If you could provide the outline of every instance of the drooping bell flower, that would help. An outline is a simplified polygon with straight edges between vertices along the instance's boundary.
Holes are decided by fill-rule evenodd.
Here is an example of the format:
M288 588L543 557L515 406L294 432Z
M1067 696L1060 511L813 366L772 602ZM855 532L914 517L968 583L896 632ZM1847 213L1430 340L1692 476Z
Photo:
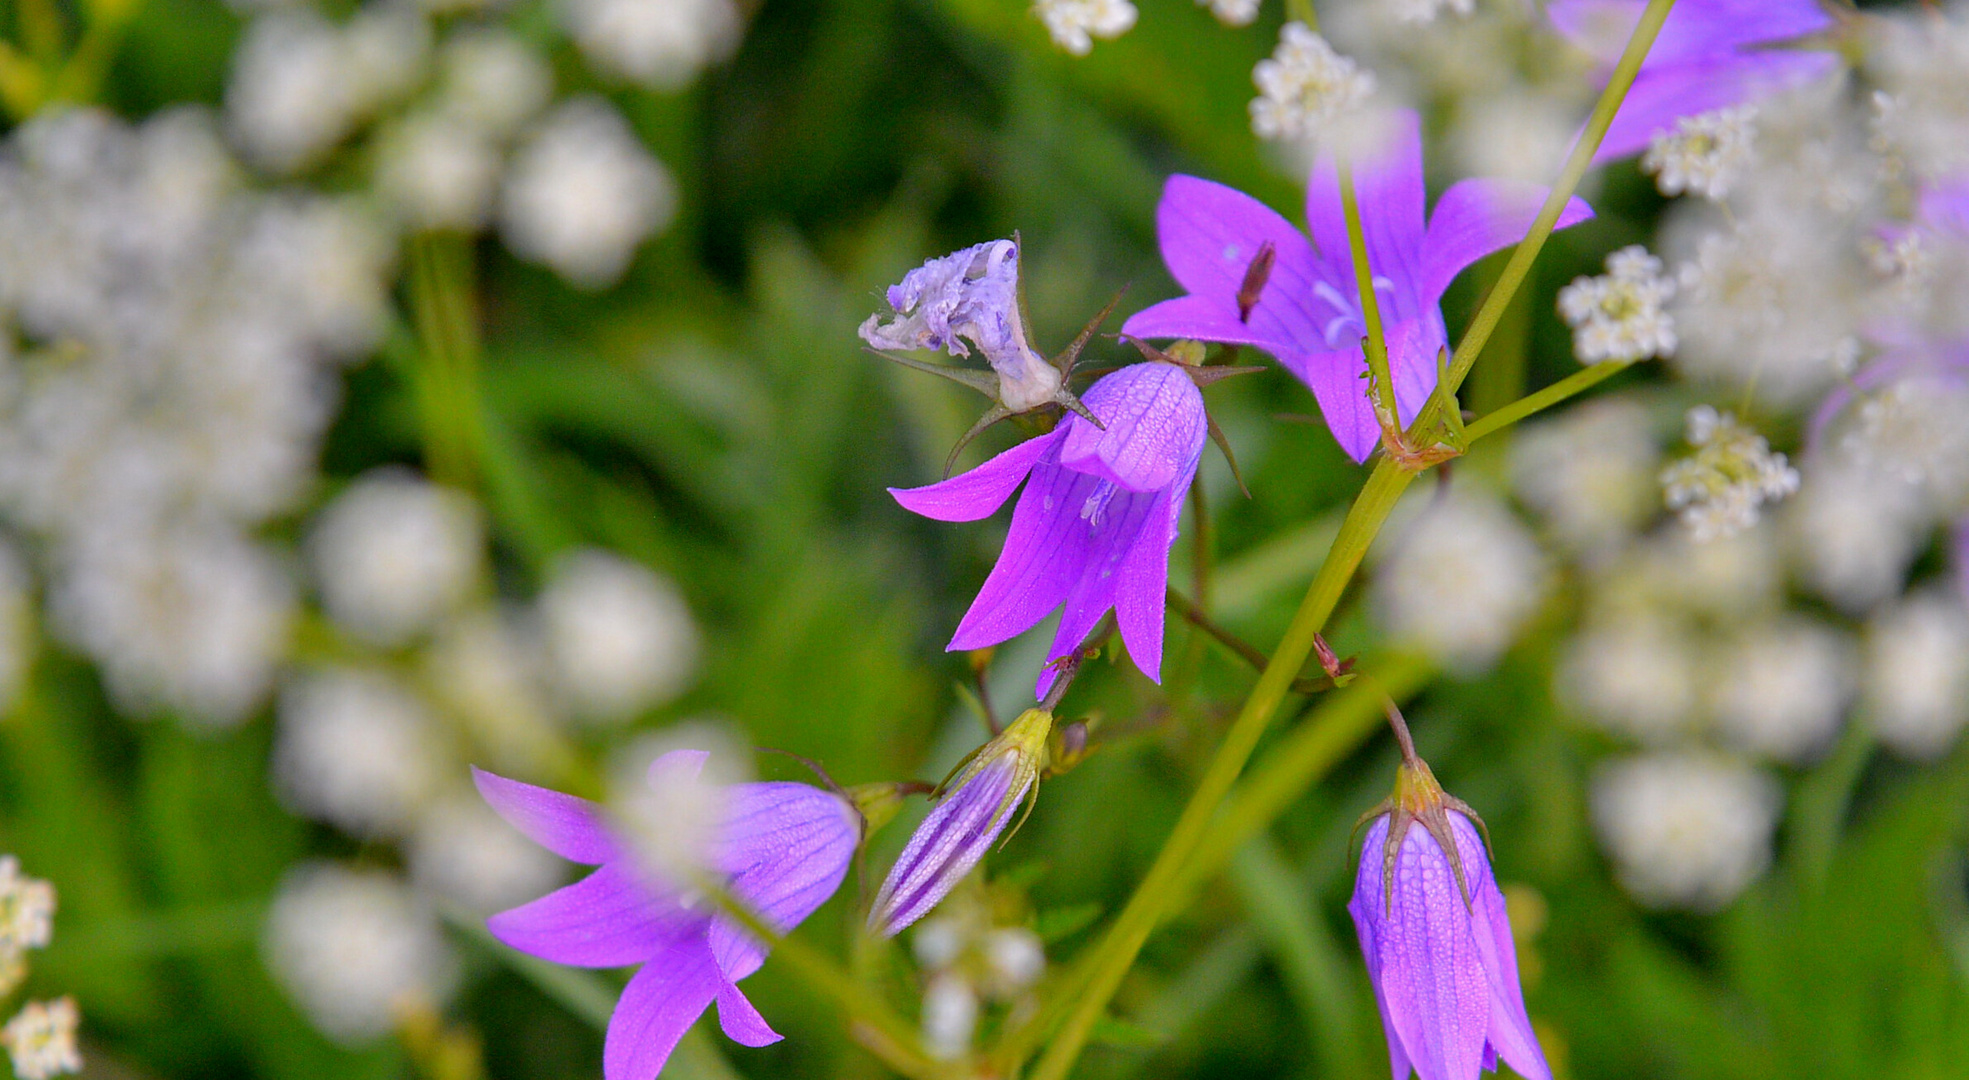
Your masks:
M981 860L1011 821L1014 811L1031 796L1045 762L1054 717L1042 709L1027 710L993 740L976 752L944 786L941 800L913 834L880 889L870 915L869 926L885 936L892 936L930 912Z
M1495 1070L1500 1057L1527 1080L1552 1080L1524 1004L1504 898L1493 877L1485 845L1468 807L1443 793L1426 765L1406 747L1394 794L1366 831L1355 891L1347 908L1353 918L1384 1026L1393 1080L1407 1080L1411 1070L1422 1080L1476 1080L1480 1070Z
M736 984L761 967L767 949L736 922L720 913L689 881L677 881L639 856L638 841L587 800L475 770L475 784L493 810L532 840L565 859L600 867L590 876L523 906L495 915L487 923L494 936L515 949L558 963L584 967L642 966L629 981L610 1019L604 1049L605 1080L654 1080L683 1032L715 1001L723 1031L746 1046L764 1046L780 1039ZM705 838L702 870L760 918L783 933L800 923L838 890L860 840L862 821L847 799L807 784L775 782L736 784L722 790L716 824ZM651 784L694 780L707 755L681 749L659 757L650 770ZM645 821L631 828L663 829L667 823Z
M1140 338L1186 338L1258 347L1270 353L1311 388L1339 445L1357 462L1365 459L1382 432L1366 390L1365 330L1335 165L1323 154L1309 182L1306 205L1311 240L1271 208L1232 188L1181 174L1168 180L1157 213L1159 245L1169 270L1188 295L1153 305L1128 319L1122 332ZM1449 342L1438 302L1454 277L1478 258L1521 240L1548 192L1540 186L1504 180L1469 179L1449 187L1426 220L1421 136L1416 113L1399 113L1379 152L1352 162L1369 263L1383 324L1400 422L1410 424L1438 381L1438 354ZM1591 209L1576 197L1566 206L1557 225L1569 226L1591 217Z
M1106 429L1070 414L1052 432L1023 442L964 474L922 488L889 490L905 509L942 521L975 521L990 515L1025 481L1000 557L946 648L952 651L986 648L1021 634L1064 605L1064 611L1035 693L1042 698L1058 674L1055 663L1076 650L1111 609L1131 659L1144 674L1159 681L1169 551L1177 536L1179 513L1195 474L1209 426L1201 394L1188 368L1172 363L1151 362L1126 366L1099 379L1081 398Z
M1841 63L1835 53L1782 46L1829 29L1835 21L1817 0L1680 0L1672 8L1595 156L1595 162L1615 160L1645 150L1655 136L1669 131L1681 120L1744 104L1808 83L1831 73ZM1646 7L1646 0L1550 0L1545 9L1557 31L1599 61L1599 84L1604 86Z

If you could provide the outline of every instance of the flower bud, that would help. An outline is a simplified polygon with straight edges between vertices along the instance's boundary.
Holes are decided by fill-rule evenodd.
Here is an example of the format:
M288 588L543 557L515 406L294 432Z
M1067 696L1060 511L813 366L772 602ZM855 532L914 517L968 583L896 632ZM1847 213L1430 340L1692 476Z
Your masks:
M1032 792L1046 762L1053 717L1046 711L1032 708L1018 717L1006 730L974 754L943 787L942 798L912 836L878 893L870 918L870 927L890 937L932 910L982 858L1010 822L1011 814Z

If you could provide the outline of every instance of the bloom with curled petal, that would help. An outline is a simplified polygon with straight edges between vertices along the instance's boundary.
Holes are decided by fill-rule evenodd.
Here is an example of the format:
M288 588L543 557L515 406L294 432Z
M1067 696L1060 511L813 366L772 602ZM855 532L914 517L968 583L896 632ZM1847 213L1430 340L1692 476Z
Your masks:
M1242 192L1182 174L1169 179L1157 210L1159 242L1166 265L1189 294L1153 305L1129 318L1122 332L1140 338L1187 338L1251 346L1267 350L1311 388L1338 443L1356 462L1366 459L1381 431L1366 390L1365 331L1336 171L1330 156L1323 156L1308 184L1307 211L1311 240L1276 212ZM1399 418L1410 424L1434 387L1447 334L1438 303L1453 278L1477 259L1522 238L1547 192L1536 185L1489 179L1464 180L1447 189L1426 220L1421 135L1417 114L1403 111L1377 153L1353 162L1367 251L1387 341ZM1247 280L1252 262L1268 244L1274 261L1253 302ZM1585 202L1573 198L1558 219L1560 228L1592 216Z
M1047 758L1047 745L1054 721L1050 712L1031 708L978 751L945 786L947 793L916 830L883 883L870 915L870 926L890 937L931 911L983 857L1011 821L1012 812L1032 793Z
M1420 761L1403 765L1391 811L1376 818L1366 834L1356 887L1348 909L1354 920L1384 1026L1394 1080L1407 1080L1412 1068L1420 1080L1476 1080L1480 1069L1494 1071L1500 1057L1527 1080L1551 1080L1551 1073L1532 1028L1519 984L1515 950L1503 897L1492 874L1484 842L1470 818L1448 801ZM1457 850L1451 858L1438 834Z
M686 883L669 883L633 856L633 843L608 824L601 807L586 800L474 770L478 790L495 811L535 842L570 861L599 866L588 878L488 920L492 934L515 949L558 963L588 967L643 966L629 981L610 1019L604 1046L605 1080L653 1080L684 1032L714 1000L724 1033L746 1046L762 1046L780 1040L736 984L762 966L767 949L733 920L716 912ZM837 891L860 840L861 822L854 808L838 795L801 783L746 783L725 790L721 821L708 846L705 871L723 880L732 897L782 933L801 922ZM652 779L670 771L702 768L706 754L681 749L662 756L651 767Z
M1670 12L1594 157L1596 162L1615 160L1646 150L1655 134L1672 129L1678 120L1761 99L1810 82L1839 68L1840 59L1832 52L1774 47L1830 29L1835 21L1817 0L1680 0ZM1646 5L1646 0L1551 0L1545 11L1558 32L1599 62L1601 85L1608 79Z
M871 315L858 330L862 339L875 349L946 349L952 356L969 356L966 340L978 348L999 377L999 398L1012 412L1023 412L1057 400L1063 381L1062 373L1032 348L1025 329L1018 296L1020 261L1017 241L1001 239L984 243L929 261L887 291L886 298L894 314L885 324L879 315Z
M1081 398L1106 427L1100 429L1079 415L1069 415L1050 433L1019 444L966 473L927 487L889 490L905 509L942 521L974 521L990 515L1025 481L1001 555L947 648L952 651L985 648L1021 634L1064 603L1064 613L1035 692L1042 697L1058 675L1052 661L1069 656L1112 608L1132 660L1145 675L1159 680L1169 550L1177 535L1179 513L1199 462L1208 427L1202 396L1190 374L1179 365L1156 362L1130 365L1101 378Z

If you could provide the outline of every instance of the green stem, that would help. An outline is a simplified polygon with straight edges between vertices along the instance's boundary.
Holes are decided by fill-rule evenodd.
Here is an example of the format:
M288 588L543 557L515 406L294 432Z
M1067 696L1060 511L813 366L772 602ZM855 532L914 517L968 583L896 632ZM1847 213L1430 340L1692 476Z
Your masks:
M1560 381L1496 410L1469 424L1465 429L1466 443L1472 443L1580 393L1631 367L1631 361L1609 361L1590 365Z
M409 297L421 355L414 376L426 445L427 468L435 481L469 489L475 485L485 434L479 390L479 342L473 306L473 271L468 241L461 236L429 233L416 236L409 245Z
M1172 907L1173 886L1204 841L1212 822L1294 680L1312 652L1313 645L1378 531L1414 475L1385 462L1370 477L1346 518L1327 558L1246 703L1234 721L1164 847L1109 931L1055 992L1053 1000L1072 1003L1062 1029L1037 1065L1035 1080L1063 1080L1117 987L1151 932ZM1001 1063L1009 1073L1051 1025L1053 1010L1048 1010L1008 1034L1000 1051Z
M1363 343L1370 375L1369 397L1382 430L1386 432L1400 431L1400 427L1383 327L1364 235L1364 228L1352 172L1348 160L1336 151L1336 173L1366 333Z
M1674 5L1674 0L1650 0L1589 119L1527 235L1516 248L1455 351L1450 364L1445 398L1461 386L1557 223L1559 217L1588 168L1655 39ZM1433 414L1439 406L1433 402L1416 421L1414 431L1425 431L1437 420Z

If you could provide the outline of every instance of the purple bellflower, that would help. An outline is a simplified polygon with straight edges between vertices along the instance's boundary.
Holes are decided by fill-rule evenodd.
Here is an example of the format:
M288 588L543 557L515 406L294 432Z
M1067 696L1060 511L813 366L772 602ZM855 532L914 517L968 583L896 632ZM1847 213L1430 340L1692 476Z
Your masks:
M1365 386L1364 324L1335 168L1330 156L1322 156L1308 184L1307 211L1311 240L1269 207L1234 189L1190 176L1171 176L1157 210L1159 242L1166 265L1188 295L1153 305L1128 319L1122 333L1141 338L1185 338L1252 346L1268 351L1311 388L1335 440L1357 462L1375 447L1381 431ZM1404 111L1378 154L1354 162L1353 169L1401 423L1411 423L1437 383L1439 351L1448 343L1438 301L1454 277L1477 259L1522 238L1546 195L1546 188L1509 181L1478 179L1460 181L1446 191L1425 223L1422 148L1417 115ZM1592 216L1586 203L1573 198L1558 221L1563 228ZM1253 274L1252 263L1269 257L1269 275ZM1250 286L1254 278L1263 278L1254 299Z
M1367 831L1354 894L1349 904L1384 1026L1393 1080L1407 1080L1412 1068L1420 1080L1476 1080L1480 1070L1495 1070L1500 1057L1527 1080L1552 1080L1524 1005L1504 899L1492 875L1484 844L1469 808L1444 794L1427 767L1405 744L1394 797L1381 808Z
M931 911L979 862L1011 821L1012 812L1032 795L1047 759L1053 716L1042 709L1027 710L993 740L977 751L943 787L943 797L913 834L880 889L870 915L870 927L890 937Z
M1655 134L1674 127L1676 120L1755 100L1820 79L1838 67L1840 61L1833 53L1773 47L1829 29L1835 21L1817 0L1679 0L1671 11L1596 154L1597 163L1617 159L1645 150ZM1600 62L1600 83L1604 85L1646 6L1646 0L1552 0L1545 8L1556 30Z
M724 1033L741 1044L758 1047L780 1040L736 984L760 968L767 949L735 922L716 912L688 883L667 883L633 854L631 841L611 828L600 805L474 769L478 790L496 812L532 840L563 858L600 868L581 881L489 919L488 928L499 941L552 962L584 967L642 966L628 983L610 1019L604 1046L605 1080L654 1080L680 1037L714 1000ZM732 896L776 929L791 930L838 889L860 840L862 824L854 806L838 795L803 783L736 784L723 792L721 824L710 838L705 869L723 880ZM701 770L706 754L682 749L663 755L651 766L650 779Z
M873 314L859 327L859 334L872 348L901 350L944 349L954 356L969 356L967 341L978 348L998 376L998 399L1012 412L1022 412L1060 401L1064 374L1032 348L1024 326L1019 299L1019 249L1016 241L1003 239L984 243L929 261L887 290L886 297L894 316L886 323Z
M1080 399L1105 425L1104 431L1079 415L1068 415L1052 432L1023 442L964 474L922 488L889 490L904 508L939 521L975 521L990 515L1025 481L1001 555L947 647L951 651L985 648L1021 634L1064 604L1064 611L1035 693L1042 698L1058 676L1055 662L1071 654L1112 608L1131 659L1144 674L1159 681L1169 551L1177 535L1179 513L1196 471L1209 426L1201 393L1188 370L1177 364L1152 362L1125 366L1094 383Z

